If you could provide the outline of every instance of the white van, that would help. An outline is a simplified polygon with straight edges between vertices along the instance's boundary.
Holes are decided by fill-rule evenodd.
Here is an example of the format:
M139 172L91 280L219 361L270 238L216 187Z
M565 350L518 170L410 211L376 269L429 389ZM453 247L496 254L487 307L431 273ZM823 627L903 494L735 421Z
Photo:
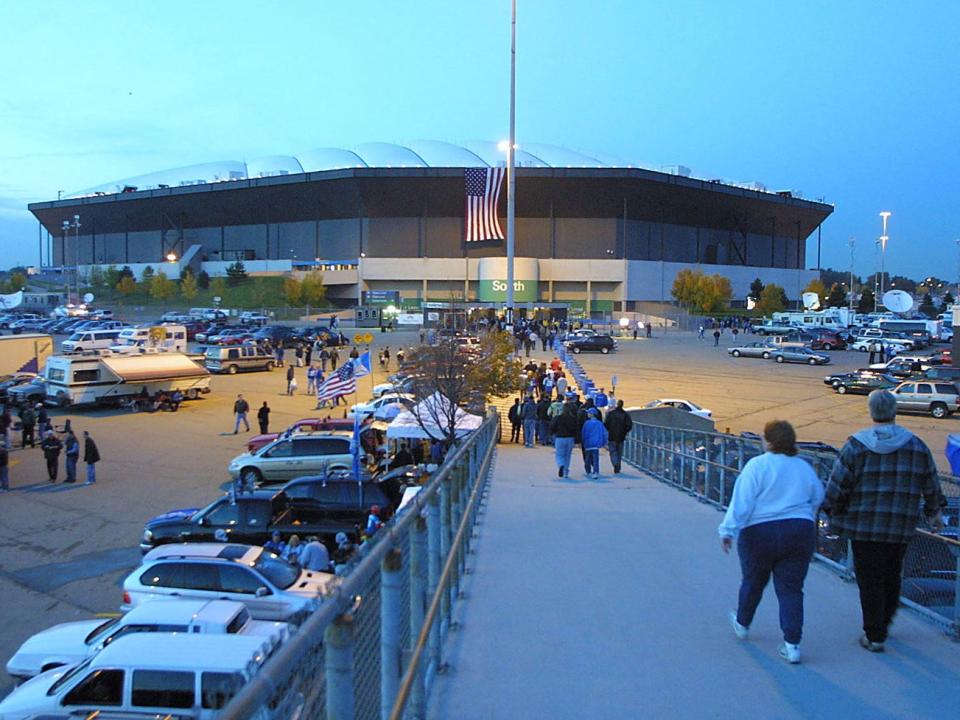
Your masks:
M109 348L115 352L128 352L139 347L150 347L183 352L187 352L187 334L184 325L164 324L159 326L147 326L121 329L116 343Z
M108 349L117 342L121 329L112 329L110 330L93 330L76 332L61 344L61 348L63 353L81 352L91 350Z
M75 665L42 673L15 689L0 704L0 716L6 720L26 720L34 716L51 714L84 717L101 712L114 716L122 715L188 717L197 720L214 720L225 706L261 669L269 654L269 641L262 637L231 634L153 633L136 633L122 637L91 657ZM262 710L253 716L259 718L282 717L276 710ZM288 711L295 700L281 709Z

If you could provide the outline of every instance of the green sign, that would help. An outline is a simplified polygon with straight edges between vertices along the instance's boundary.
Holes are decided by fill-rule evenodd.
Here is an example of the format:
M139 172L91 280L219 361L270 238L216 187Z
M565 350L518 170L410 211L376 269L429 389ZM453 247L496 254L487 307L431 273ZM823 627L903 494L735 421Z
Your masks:
M478 290L478 300L484 302L502 302L506 301L507 284L505 280L480 280ZM514 302L534 302L538 300L538 280L514 280Z

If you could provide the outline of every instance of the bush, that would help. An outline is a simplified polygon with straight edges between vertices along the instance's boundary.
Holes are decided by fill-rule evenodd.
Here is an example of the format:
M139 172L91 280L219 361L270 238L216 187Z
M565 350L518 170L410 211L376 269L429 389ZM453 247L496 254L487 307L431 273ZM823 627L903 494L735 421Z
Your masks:
M155 276L155 272L152 266L147 265L144 269L141 277L141 281L146 284L151 282Z
M210 286L210 276L205 270L201 270L197 277L197 285L200 289L207 290Z
M241 261L237 261L226 268L227 277L227 281L230 286L236 286L248 278L248 276L244 265Z
M180 287L181 293L186 300L191 301L197 297L198 293L197 280L189 270L185 270L181 278Z

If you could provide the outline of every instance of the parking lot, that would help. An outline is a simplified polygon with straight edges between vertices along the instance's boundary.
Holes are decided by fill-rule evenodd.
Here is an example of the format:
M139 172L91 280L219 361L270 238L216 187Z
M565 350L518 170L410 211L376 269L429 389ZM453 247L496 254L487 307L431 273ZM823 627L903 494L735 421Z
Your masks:
M313 399L304 394L306 382L301 368L299 395L286 397L283 370L214 377L211 393L199 401L184 403L179 412L141 413L95 410L51 413L57 426L70 416L77 431L90 430L103 456L96 486L48 484L40 449L12 452L11 491L0 498L0 590L6 598L6 621L0 631L0 657L5 661L26 637L53 624L117 611L121 598L120 581L139 560L138 542L145 519L171 509L197 507L214 499L228 481L226 463L243 450L244 432L233 436L232 403L241 392L251 404L251 418L265 399L272 409L271 430L277 430L302 417L315 416ZM760 432L765 421L778 416L796 424L800 438L841 445L851 432L869 423L863 396L838 396L822 383L823 376L832 369L854 369L865 364L864 353L834 352L829 366L782 365L758 359L732 358L725 351L732 337L724 335L720 349L685 332L656 333L652 339L621 339L619 351L610 355L582 354L581 363L597 384L609 388L612 374L618 377L617 395L628 405L639 405L656 398L675 397L691 400L712 410L719 430ZM946 438L960 420L917 416L904 416L901 422L929 443L940 467L947 468L942 452ZM396 347L416 343L416 332L375 333L374 356L381 343ZM375 368L374 378L360 378L360 399L366 399L374 382L382 382L385 376ZM0 674L0 693L5 694L13 684ZM552 354L534 353L535 358L549 360Z

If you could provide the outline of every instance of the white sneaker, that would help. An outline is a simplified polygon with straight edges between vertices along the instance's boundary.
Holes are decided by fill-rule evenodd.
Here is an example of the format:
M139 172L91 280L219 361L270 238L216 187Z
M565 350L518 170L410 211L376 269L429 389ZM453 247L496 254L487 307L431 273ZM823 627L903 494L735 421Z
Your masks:
M731 610L728 616L734 631L738 639L743 640L747 639L750 627L741 625L738 621L736 611Z
M800 663L800 648L798 644L793 644L785 642L779 646L779 653L781 657L789 663L794 664Z

